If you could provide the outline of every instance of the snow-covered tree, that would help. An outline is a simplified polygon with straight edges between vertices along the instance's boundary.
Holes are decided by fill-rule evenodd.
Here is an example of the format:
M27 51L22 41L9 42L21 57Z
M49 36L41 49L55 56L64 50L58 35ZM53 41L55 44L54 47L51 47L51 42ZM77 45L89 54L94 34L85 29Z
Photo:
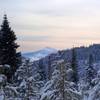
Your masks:
M77 85L78 79L79 81L78 76L78 66L77 61L75 48L73 48L72 51L72 56L71 65L73 72L72 78L73 82L75 82Z
M52 75L51 68L51 59L49 55L48 58L48 80L50 80Z
M27 100L39 100L40 96L40 92L41 88L42 87L44 86L44 82L45 81L41 80L41 76L38 70L39 65L38 64L37 62L30 62L30 60L28 59L24 59L22 65L23 66L20 66L17 70L15 74L15 78L16 78L15 82L18 87L17 91L18 91L20 99L21 98Z
M48 81L43 88L42 91L40 100L75 100L73 99L77 100L81 100L81 94L77 92L77 91L74 87L75 84L72 82L68 82L66 79L66 69L65 62L62 60L60 60L54 63L56 63L56 68L52 74L51 80Z
M88 65L88 67L86 69L86 80L88 84L90 87L93 86L92 81L95 77L96 76L96 72L94 68L93 67L93 57L91 53L89 56Z
M38 67L39 65L38 73L40 74L41 78L40 80L46 80L46 75L44 66L43 61L43 59L40 59L39 62Z

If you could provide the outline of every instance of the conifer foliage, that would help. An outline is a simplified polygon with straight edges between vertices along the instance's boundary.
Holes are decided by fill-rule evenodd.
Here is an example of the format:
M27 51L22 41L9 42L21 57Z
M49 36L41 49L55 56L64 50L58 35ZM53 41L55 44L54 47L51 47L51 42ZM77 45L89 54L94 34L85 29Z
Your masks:
M0 33L0 64L3 65L7 64L11 66L11 70L10 75L7 75L8 78L10 78L14 73L17 67L17 61L18 63L17 58L17 54L16 50L18 47L17 43L14 41L17 39L15 34L9 25L8 18L7 20L7 15L4 15L4 18L1 26Z
M94 62L93 55L91 54L89 55L88 66L86 70L87 70L87 75L86 79L87 77L87 81L90 87L91 86L94 84L92 84L92 80L95 78L96 74L96 72L94 68L93 67L93 60Z
M73 72L72 78L73 82L77 83L78 81L78 67L77 63L76 54L75 48L73 48L72 51L72 59L71 64Z
M41 77L40 81L41 80L42 82L42 80L46 80L46 74L44 69L43 60L41 58L39 61L39 71L38 71Z

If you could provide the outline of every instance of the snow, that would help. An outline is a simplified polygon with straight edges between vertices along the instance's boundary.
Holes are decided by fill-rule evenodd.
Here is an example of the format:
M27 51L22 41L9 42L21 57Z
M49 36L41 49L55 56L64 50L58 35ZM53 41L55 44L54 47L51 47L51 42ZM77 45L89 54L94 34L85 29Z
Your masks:
M94 87L94 88L89 91L89 95L88 100L100 100L100 82L99 84ZM98 92L99 94L99 95L98 99L95 99L95 97L97 94Z
M2 82L4 78L3 79L4 75L0 75L0 84Z
M26 88L26 82L23 78L23 80L20 85L20 87L25 86Z
M53 93L54 94L56 90L51 90L53 91L49 91L46 93L47 92L43 93L43 94L41 98L39 99L42 100L46 100L45 97L46 99L48 95L49 99L49 100L53 97Z
M4 100L4 95L1 95L0 98L0 100Z
M13 94L14 92L17 96L18 95L17 88L19 87L7 86L5 88L13 91Z
M4 97L4 93L3 89L0 89L0 100L5 100Z
M0 92L0 100L4 100L4 96L8 98L5 100L23 100L27 98L25 97L30 95L30 96L29 100L62 100L62 94L61 89L64 88L65 100L66 100L67 96L69 98L68 100L100 100L100 61L94 63L94 67L97 71L98 70L96 77L92 80L91 79L91 83L94 85L88 88L89 84L85 82L86 74L86 68L88 67L88 63L86 59L78 60L78 74L80 79L78 83L79 84L75 84L71 79L73 72L70 62L66 62L68 61L63 57L59 53L50 55L51 66L52 70L51 74L51 78L46 80L44 79L41 80L40 70L39 67L39 63L40 65L42 64L38 62L40 61L34 61L42 58L43 62L43 71L49 65L48 63L49 57L48 55L52 53L56 53L58 51L56 50L51 48L47 48L34 52L28 53L24 53L23 56L24 56L22 62L23 62L21 66L17 69L15 76L16 80L16 82L12 84L8 84L8 83L5 84L6 79L5 77L5 81L2 74L0 76L1 89ZM61 87L62 81L63 77L64 79L64 87ZM31 61L27 61L30 57ZM3 66L1 64L1 70ZM8 68L11 66L5 66ZM46 72L48 71L47 69ZM48 56L46 57L44 56ZM47 73L46 75L48 75ZM4 83L5 85L3 85Z
M7 68L10 68L10 65L5 64L4 66Z
M2 74L0 74L0 85L5 83L7 80L6 76Z

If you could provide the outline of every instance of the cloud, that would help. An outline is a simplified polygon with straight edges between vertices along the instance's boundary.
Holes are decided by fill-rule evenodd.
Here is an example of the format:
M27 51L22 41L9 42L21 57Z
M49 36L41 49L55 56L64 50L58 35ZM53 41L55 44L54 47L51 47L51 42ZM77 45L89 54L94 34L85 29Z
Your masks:
M8 18L10 22L11 27L13 28L18 37L21 44L22 45L23 42L21 41L24 41L24 45L30 43L33 47L32 42L32 41L36 43L37 45L33 44L36 46L33 46L37 48L41 47L41 43L42 41L42 46L51 46L55 47L60 48L70 47L71 44L72 46L75 41L77 45L78 44L85 44L92 43L89 41L98 42L99 42L100 32L100 1L98 0L0 0L0 14L2 17L5 11L8 15ZM2 19L0 16L0 22L1 24ZM25 49L25 46L24 47L20 46L24 49ZM45 42L45 43L43 42L44 40ZM28 45L26 45L26 46L30 46ZM32 49L31 46L30 49Z
M46 41L51 39L53 37L48 36L44 35L46 36L40 35L33 35L35 34L31 35L29 35L25 34L27 35L23 34L25 35L18 35L18 40L21 41L21 40L26 41L35 41L33 42L41 41L39 42L44 41Z

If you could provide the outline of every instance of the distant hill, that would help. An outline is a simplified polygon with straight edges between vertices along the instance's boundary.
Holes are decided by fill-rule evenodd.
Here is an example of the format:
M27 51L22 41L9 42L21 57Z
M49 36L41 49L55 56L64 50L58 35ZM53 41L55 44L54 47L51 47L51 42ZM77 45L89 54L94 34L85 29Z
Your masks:
M94 61L97 61L95 62L100 61L100 44L92 44L94 45L90 45L89 47L80 46L82 47L76 47L75 49L77 53L77 60L84 60L88 59L89 54L92 54L94 59ZM62 58L69 60L71 60L71 49L66 50L60 51L61 54L59 54L63 57Z
M53 48L46 47L46 48L33 52L22 53L22 56L26 58L28 58L32 61L38 60L47 56L50 54L55 53L57 53L57 50Z

